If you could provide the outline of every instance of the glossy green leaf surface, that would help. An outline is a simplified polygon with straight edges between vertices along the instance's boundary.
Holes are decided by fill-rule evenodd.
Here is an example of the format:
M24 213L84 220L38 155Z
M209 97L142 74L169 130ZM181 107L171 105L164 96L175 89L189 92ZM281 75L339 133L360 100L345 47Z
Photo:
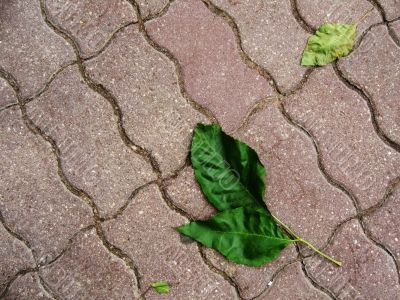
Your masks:
M157 281L152 283L151 286L157 293L162 294L166 294L170 292L170 286L168 282L164 281Z
M198 221L189 223L178 228L179 232L196 240L208 247L214 248L224 255L227 259L236 263L252 266L260 266L275 259L286 246L294 242L279 228L271 215L267 212L260 212L248 207L241 207L233 209L229 209L219 213L205 221Z
M198 124L194 131L191 149L191 159L195 174L196 179L207 199L220 211L233 208L246 206L259 207L265 207L263 199L265 188L264 180L266 172L264 167L261 163L256 152L248 146L224 133L218 125L210 125Z
M347 56L352 50L354 46L356 36L357 26L354 24L326 23L319 27L315 34L309 38L300 63L305 66L323 66L328 64L340 57Z

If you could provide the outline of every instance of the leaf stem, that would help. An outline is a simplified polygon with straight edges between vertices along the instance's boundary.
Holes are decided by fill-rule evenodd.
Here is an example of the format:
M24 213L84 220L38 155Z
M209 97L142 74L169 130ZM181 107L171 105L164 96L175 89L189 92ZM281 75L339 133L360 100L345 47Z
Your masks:
M369 10L361 17L355 22L355 25L358 25L366 18L372 13L375 8L373 7Z
M320 255L336 265L340 267L342 266L342 262L341 262L326 254L320 250L315 246L311 243L309 241L305 240L299 236L288 226L275 216L273 214L272 216L287 232L295 238L293 241L296 242L301 242L305 244L316 252Z

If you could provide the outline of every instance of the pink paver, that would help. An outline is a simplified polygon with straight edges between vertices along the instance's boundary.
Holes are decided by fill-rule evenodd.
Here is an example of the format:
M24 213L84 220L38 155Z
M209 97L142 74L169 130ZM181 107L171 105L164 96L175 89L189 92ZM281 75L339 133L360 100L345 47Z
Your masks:
M346 87L335 74L333 67L326 67L313 73L303 89L286 100L285 107L292 118L306 128L313 136L320 149L322 162L326 170L331 177L339 182L358 198L360 208L365 209L377 203L382 197L390 181L400 175L400 154L383 142L375 133L366 101L356 92Z
M299 64L303 50L305 46L309 34L302 29L292 14L290 0L276 1L257 1L255 5L253 0L236 1L228 0L214 0L212 2L232 16L239 29L242 42L243 49L250 57L254 61L269 71L276 80L278 85L282 90L287 91L295 88L302 79L306 69Z
M385 25L381 25L368 32L359 48L348 57L340 61L340 69L344 71L346 77L358 84L364 90L369 94L375 107L378 122L383 131L393 140L400 144L400 91L399 87L400 83L400 49L389 35Z
M141 11L142 17L142 18L146 19L155 16L168 6L169 2L169 0L139 0L135 2L139 5Z
M41 284L39 277L36 273L29 273L24 275L23 275L18 278L12 283L7 292L2 299L7 300L13 300L17 299L24 300L49 300L54 299L53 296L48 293Z
M15 94L13 90L4 79L0 78L0 109L5 107L11 104L17 103L17 99Z
M245 65L240 56L238 48L233 31L223 19L215 16L201 1L193 0L185 1L179 0L173 2L165 15L153 21L146 23L146 27L152 39L162 46L168 49L177 59L182 67L184 83L188 92L195 101L207 107L214 113L226 130L232 130L239 126L241 121L256 101L264 97L273 95L272 89L264 79Z
M0 177L2 181L0 188L0 209L7 225L15 232L30 243L37 262L44 263L54 259L66 247L69 239L79 230L91 224L92 220L90 207L81 200L68 191L59 179L57 172L57 162L49 145L41 139L41 137L30 132L23 123L19 110L9 109L1 112L0 123L1 130L0 149L1 156L0 163Z
M388 20L392 20L396 18L400 17L400 3L397 1L399 0L380 0L376 1L379 2L382 6L386 14L386 16Z
M57 76L48 89L42 96L28 105L28 115L33 121L38 126L55 140L60 150L63 169L67 177L75 186L84 190L91 196L99 208L101 214L111 214L126 202L133 191L138 187L155 178L151 168L144 158L135 153L123 143L117 128L117 120L113 113L111 105L101 96L86 85L80 75L77 66L69 67Z
M136 13L131 5L127 1L115 0L70 0L66 1L52 0L45 1L50 20L69 33L77 41L81 51L82 56L86 57L91 55L102 48L110 38L113 32L125 24L130 22L137 21Z
M398 299L400 296L400 290L397 271L393 259L385 252L374 244L366 237L357 221L353 220L345 224L337 233L332 245L327 249L327 253L335 257L343 262L343 266L339 268L326 261L318 257L306 259L306 268L315 281L330 291L340 299L382 299Z
M172 299L236 299L233 287L219 275L210 270L208 266L203 262L196 243L183 244L180 240L180 236L174 228L187 222L184 218L174 212L165 204L157 187L153 185L141 190L121 216L116 219L103 223L104 230L109 241L127 253L134 261L140 274L141 286L146 287L153 281L164 280L172 283L173 287L168 297ZM148 299L158 299L152 290L148 295Z
M52 31L43 20L40 9L39 1L27 1L18 0L14 1L2 1L0 4L0 17L2 25L0 32L0 65L15 77L21 86L21 92L23 96L32 95L44 88L45 83L49 80L52 74L56 72L59 68L75 59L72 49L65 40Z

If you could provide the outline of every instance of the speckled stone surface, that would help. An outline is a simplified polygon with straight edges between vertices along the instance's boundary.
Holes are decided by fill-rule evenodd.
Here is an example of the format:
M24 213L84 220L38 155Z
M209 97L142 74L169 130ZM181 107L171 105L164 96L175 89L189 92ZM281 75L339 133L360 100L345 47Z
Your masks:
M87 232L78 234L72 245L63 256L54 263L40 270L40 274L57 297L64 299L137 299L139 295L134 271L127 267L124 261L111 254L105 247L93 229Z
M141 11L142 17L145 19L152 18L163 11L168 6L169 2L169 0L139 0L135 2L139 5Z
M178 0L173 2L167 13L162 17L146 24L147 29L151 37L160 45L170 50L182 66L185 85L188 92L194 100L209 108L216 116L224 127L228 130L232 130L240 125L240 121L247 113L256 101L264 97L273 95L272 89L265 80L254 71L246 67L245 63L241 60L233 32L226 22L209 11L201 1L193 0L186 1Z
M310 275L317 282L325 288L329 290L340 299L398 299L400 296L400 289L398 283L398 276L395 264L393 260L387 253L377 246L364 234L358 221L355 220L348 223L339 229L333 241L332 245L328 247L327 253L334 256L343 262L343 266L339 268L316 257L308 259L306 259L306 267Z
M377 0L377 2L381 4L386 14L386 18L389 20L392 20L397 18L400 17L400 4L398 0Z
M340 63L340 67L349 79L355 82L359 85L370 95L375 107L377 114L377 120L380 126L387 135L398 143L400 143L400 89L398 88L400 84L400 49L395 43L388 33L386 26L382 25L374 28L369 32L358 50Z
M87 192L97 205L102 215L113 213L126 202L133 191L138 187L155 178L151 168L146 161L123 143L117 128L117 120L109 103L101 96L89 88L84 82L76 66L71 66L62 72L42 96L28 104L28 115L43 131L54 139L59 148L64 172L73 185Z
M125 24L129 22L137 21L136 13L131 5L127 1L115 0L70 0L66 1L54 0L46 0L46 7L50 17L53 22L73 36L78 43L82 56L86 57L93 54L104 46L111 36L113 32Z
M84 202L70 193L63 185L58 177L57 170L57 163L50 147L39 137L31 133L22 122L19 110L9 109L1 112L0 122L1 132L0 147L1 161L0 176L1 180L0 191L0 209L7 225L15 232L30 243L37 262L45 263L56 257L67 244L72 235L80 229L91 224L91 210Z
M41 284L38 275L35 273L28 273L17 278L11 285L6 293L2 299L7 300L47 300L54 299L52 295L47 292Z
M309 35L296 21L292 14L290 0L276 1L232 0L215 0L211 1L224 10L233 17L240 31L243 49L255 62L268 70L276 80L278 85L282 90L287 91L294 88L301 80L306 69L299 64L303 50Z
M44 88L45 83L49 80L50 76L58 70L63 65L70 62L75 59L72 49L69 44L47 26L42 17L40 9L39 1L27 1L18 0L14 1L2 1L0 4L0 17L2 26L0 30L0 66L13 75L18 81L20 85L22 96L32 95L36 92Z
M151 185L140 192L126 209L123 214L116 219L103 223L103 227L107 237L111 242L130 255L137 265L142 286L149 286L150 283L161 279L171 282L173 287L168 297L170 299L236 299L233 289L223 277L211 271L203 261L196 243L181 243L179 234L173 228L188 222L185 218L170 210L164 202L158 189L155 185ZM152 290L148 295L147 299L159 299Z
M328 173L352 192L358 199L360 208L364 209L376 204L383 196L387 186L391 180L400 175L400 153L385 144L377 135L372 124L371 117L366 101L356 92L346 87L335 74L332 67L327 67L314 72L301 91L286 100L285 106L290 116L305 127L313 136L319 146L322 162Z
M7 82L4 79L0 78L0 110L5 107L11 104L17 103L17 99L14 92Z

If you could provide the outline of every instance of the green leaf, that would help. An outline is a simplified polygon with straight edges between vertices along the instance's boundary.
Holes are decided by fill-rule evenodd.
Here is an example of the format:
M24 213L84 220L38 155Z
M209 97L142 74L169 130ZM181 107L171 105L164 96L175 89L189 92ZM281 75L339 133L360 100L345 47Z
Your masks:
M341 57L347 56L352 51L355 41L357 25L353 24L327 23L319 27L315 34L309 38L301 61L301 65L308 66L323 66L328 64Z
M170 292L170 286L168 282L164 281L156 281L158 282L153 282L151 285L157 293L162 294L166 294Z
M211 218L205 221L196 221L176 228L179 232L196 240L208 247L212 247L224 255L227 259L236 263L252 266L260 266L275 259L285 247L296 241L291 239L280 229L272 216L267 212L257 211L248 207L240 207L238 208L226 210L217 214Z
M194 131L191 150L191 159L197 181L206 197L218 210L222 211L228 209L246 206L255 206L266 209L263 199L265 190L264 178L266 173L264 167L261 163L256 152L251 148L245 144L225 134L217 124L210 125L198 124Z

